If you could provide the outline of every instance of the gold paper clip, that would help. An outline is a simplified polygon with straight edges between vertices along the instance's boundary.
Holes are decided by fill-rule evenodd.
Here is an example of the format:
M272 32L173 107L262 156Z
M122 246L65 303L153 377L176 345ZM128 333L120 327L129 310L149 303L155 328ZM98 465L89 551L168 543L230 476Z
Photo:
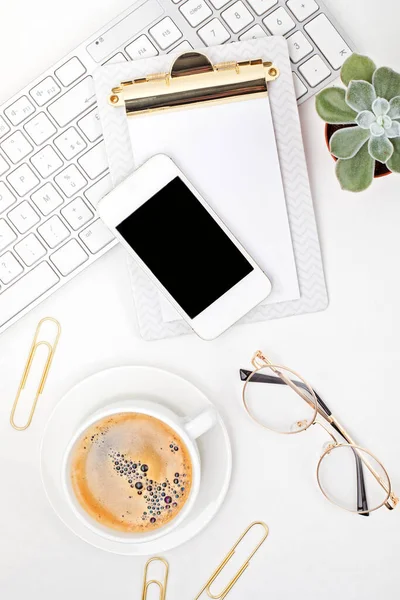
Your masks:
M61 332L61 327L59 322L55 319L51 317L45 317L38 323L25 367L13 406L11 411L10 422L13 428L19 431L26 430L31 424L38 400L43 391L51 365L57 346ZM25 425L19 427L14 420L15 414L22 391L25 387L37 349L41 346L46 346L48 350L47 358L31 409L28 419ZM52 344L46 340L38 340L42 326L46 322L50 322L54 323L56 330L54 341Z
M268 536L269 530L268 526L264 522L258 521L260 522L254 522L244 531L225 558L217 568L195 599L198 600L206 590L208 597L215 600L223 600L228 594L249 565L251 560L260 547ZM236 549L240 543L254 526L261 526L265 531L262 538L245 561L236 574L223 590L219 594L215 595L211 592L210 588L221 572L235 553Z
M146 600L147 596L148 588L152 585L158 586L160 595L159 596L159 600L165 600L166 596L167 580L168 580L169 566L168 562L164 559L159 557L153 557L147 561L144 571L144 578L142 594L142 600ZM150 563L154 562L158 561L164 564L165 568L164 580L162 584L159 580L152 579L147 582L147 576L148 570Z

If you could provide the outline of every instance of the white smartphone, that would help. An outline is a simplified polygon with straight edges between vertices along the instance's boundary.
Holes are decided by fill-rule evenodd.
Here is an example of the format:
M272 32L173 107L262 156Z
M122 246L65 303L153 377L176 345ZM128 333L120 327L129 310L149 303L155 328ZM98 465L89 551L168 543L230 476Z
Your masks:
M169 157L160 154L153 157L101 200L98 206L100 217L187 322L201 338L209 340L218 336L269 295L272 285L264 273Z

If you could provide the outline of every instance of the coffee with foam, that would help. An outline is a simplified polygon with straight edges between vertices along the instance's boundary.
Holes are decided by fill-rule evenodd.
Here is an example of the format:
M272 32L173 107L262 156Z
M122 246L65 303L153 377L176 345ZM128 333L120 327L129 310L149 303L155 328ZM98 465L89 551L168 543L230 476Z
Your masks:
M177 433L163 421L148 415L139 413L120 413L103 418L88 428L74 446L70 462L70 474L73 491L82 508L96 521L106 527L128 533L142 533L153 531L167 524L177 516L185 504L189 496L192 483L192 464L188 449Z

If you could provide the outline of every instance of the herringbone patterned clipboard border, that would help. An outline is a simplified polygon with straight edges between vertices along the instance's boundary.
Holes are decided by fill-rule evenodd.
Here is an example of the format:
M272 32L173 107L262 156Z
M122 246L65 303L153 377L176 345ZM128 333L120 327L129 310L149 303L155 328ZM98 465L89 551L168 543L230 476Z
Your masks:
M239 323L248 323L319 311L327 307L328 301L320 249L305 159L296 100L294 95L292 75L286 40L280 37L267 37L261 39L201 49L214 63L232 60L244 60L259 57L273 61L280 69L280 76L270 87L270 101L284 186L300 290L301 299L270 305L259 305L243 318ZM135 167L124 110L111 107L107 104L107 93L122 81L140 77L152 72L168 71L174 58L173 53L139 61L110 65L98 69L94 77L98 97L100 114L113 184L117 186ZM148 341L192 332L190 328L183 320L167 323L163 322L158 291L145 274L130 258L129 265L140 333Z

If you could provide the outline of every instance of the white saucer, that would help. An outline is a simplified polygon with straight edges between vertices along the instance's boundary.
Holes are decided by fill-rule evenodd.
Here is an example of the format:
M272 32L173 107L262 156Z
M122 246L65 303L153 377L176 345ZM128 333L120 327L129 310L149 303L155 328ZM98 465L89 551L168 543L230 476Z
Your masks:
M217 513L226 495L230 483L232 461L230 442L225 426L220 416L215 426L197 440L202 462L202 476L200 492L192 511L179 527L159 539L141 544L116 542L104 538L91 530L75 516L63 494L61 484L61 466L65 450L72 436L84 419L100 408L118 400L132 398L145 398L154 400L169 407L173 411L182 416L194 417L211 403L200 390L184 379L165 371L148 367L127 366L114 368L100 372L84 380L71 389L58 404L52 414L45 429L41 447L41 475L46 494L54 510L67 527L83 540L98 548L114 553L126 555L148 555L163 552L186 542L202 530Z

